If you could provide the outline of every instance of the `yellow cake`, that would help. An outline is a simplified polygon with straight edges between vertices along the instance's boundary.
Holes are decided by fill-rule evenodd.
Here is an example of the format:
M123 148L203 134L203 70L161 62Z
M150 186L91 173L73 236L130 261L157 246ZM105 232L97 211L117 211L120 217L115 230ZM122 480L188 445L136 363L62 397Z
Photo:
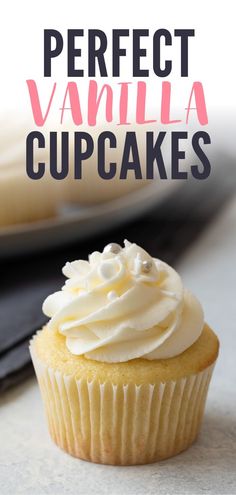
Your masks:
M74 456L95 462L120 465L139 464L154 462L174 455L185 449L195 440L201 424L209 382L218 353L219 343L213 331L204 323L202 309L195 297L183 288L180 278L173 269L159 260L152 259L146 252L137 246L127 242L122 250L114 244L106 247L103 253L93 253L88 262L78 261L66 265L64 272L69 278L62 290L48 297L44 304L44 310L51 318L50 322L32 339L30 349L46 411L50 434L57 445ZM134 296L140 292L144 296L135 300ZM156 325L148 326L156 320Z

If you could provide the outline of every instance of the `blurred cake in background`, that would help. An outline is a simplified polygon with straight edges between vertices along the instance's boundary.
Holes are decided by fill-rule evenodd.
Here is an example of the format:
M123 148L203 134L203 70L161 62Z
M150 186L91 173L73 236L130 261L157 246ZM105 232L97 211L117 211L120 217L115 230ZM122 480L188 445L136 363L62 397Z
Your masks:
M28 133L35 128L24 121L20 124L20 118L7 118L1 126L0 165L0 227L4 227L24 223L32 222L56 216L63 205L71 203L86 206L113 200L143 186L150 181L143 179L136 180L132 171L128 175L127 180L119 180L119 171L122 154L125 133L134 129L125 127L109 126L109 129L117 135L117 148L110 150L108 145L106 158L107 162L117 162L117 174L115 178L110 180L105 180L99 177L97 170L97 137L105 128L73 128L69 130L70 134L70 171L68 177L62 180L57 180L51 177L47 165L49 161L49 153L48 138L50 130L57 131L59 136L62 128L56 126L51 129L37 129L45 135L46 149L39 149L35 146L34 156L35 162L42 161L46 162L46 174L39 180L33 180L28 177L26 171L26 138ZM74 180L74 132L82 130L90 133L94 139L95 149L92 157L84 162L82 166L82 180ZM140 145L143 140L143 136L146 130L140 129L135 129ZM144 161L144 151L140 147L142 164ZM58 156L60 161L60 151L58 147Z

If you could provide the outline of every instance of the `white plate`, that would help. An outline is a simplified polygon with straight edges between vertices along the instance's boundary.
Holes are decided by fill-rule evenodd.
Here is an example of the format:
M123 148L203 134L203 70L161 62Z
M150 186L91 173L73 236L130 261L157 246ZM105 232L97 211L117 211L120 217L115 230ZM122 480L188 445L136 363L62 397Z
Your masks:
M26 224L15 225L0 229L0 256L3 257L19 254L27 253L66 244L76 240L81 241L90 236L97 234L127 221L135 217L159 203L178 186L178 181L154 181L150 184L138 190L120 198L109 202L90 207L70 206L69 205L62 209L58 216L53 218Z

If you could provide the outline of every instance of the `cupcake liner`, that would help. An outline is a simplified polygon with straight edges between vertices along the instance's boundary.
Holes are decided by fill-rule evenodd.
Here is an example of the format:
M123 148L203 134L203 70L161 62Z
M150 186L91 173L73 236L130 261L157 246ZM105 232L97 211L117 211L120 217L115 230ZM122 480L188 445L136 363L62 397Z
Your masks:
M199 373L173 381L162 383L135 385L131 383L122 385L115 385L110 382L100 383L96 380L90 382L82 378L77 380L72 376L67 376L48 367L39 360L36 353L33 341L30 348L32 358L45 407L50 434L55 443L70 454L79 458L103 464L127 465L151 463L175 455L188 447L195 439L199 431L209 384L215 363Z

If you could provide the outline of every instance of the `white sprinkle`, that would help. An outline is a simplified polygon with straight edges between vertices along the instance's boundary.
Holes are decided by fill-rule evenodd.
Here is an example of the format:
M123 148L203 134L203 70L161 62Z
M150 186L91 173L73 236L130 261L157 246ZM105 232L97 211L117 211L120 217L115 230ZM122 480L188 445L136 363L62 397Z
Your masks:
M103 252L106 253L118 254L122 249L120 245L116 243L112 243L108 244L104 249Z
M116 299L117 299L118 296L116 292L114 291L110 291L107 295L108 300L112 301Z
M116 273L116 266L113 262L109 261L106 261L102 262L99 268L99 272L102 279L107 280L108 280L114 277Z

